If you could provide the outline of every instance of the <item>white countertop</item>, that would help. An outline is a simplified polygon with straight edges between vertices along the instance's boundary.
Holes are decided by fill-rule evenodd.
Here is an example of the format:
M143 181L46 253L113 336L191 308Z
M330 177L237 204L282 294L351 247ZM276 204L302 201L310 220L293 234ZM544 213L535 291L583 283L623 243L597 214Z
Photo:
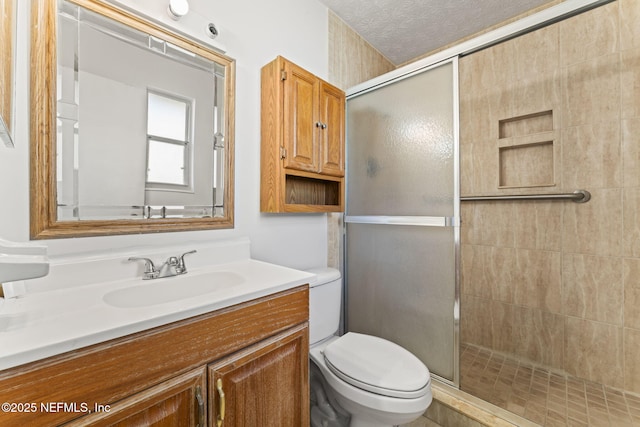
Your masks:
M263 262L245 258L220 264L206 265L200 262L184 276L142 281L140 276L78 286L49 289L39 292L31 292L24 296L5 300L0 307L0 370L6 369L148 329L234 305L308 283L316 276L310 273ZM153 287L163 281L175 281L175 286L180 286L181 277L192 279L196 276L202 276L205 281L207 274L221 271L232 272L242 277L242 284L224 287L206 294L153 305L129 308L120 308L109 305L103 299L104 294L114 290L140 285L149 286L149 292L153 292ZM63 271L70 270L67 262Z

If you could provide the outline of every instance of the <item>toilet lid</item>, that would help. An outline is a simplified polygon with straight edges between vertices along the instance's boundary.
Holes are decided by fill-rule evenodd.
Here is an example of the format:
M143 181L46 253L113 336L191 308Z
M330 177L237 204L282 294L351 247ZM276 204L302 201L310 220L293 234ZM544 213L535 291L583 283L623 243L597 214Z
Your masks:
M378 337L350 332L330 343L324 350L324 357L330 370L343 380L356 387L379 394L392 397L409 398L415 398L424 395L430 383L430 375L426 366L414 355L399 345Z

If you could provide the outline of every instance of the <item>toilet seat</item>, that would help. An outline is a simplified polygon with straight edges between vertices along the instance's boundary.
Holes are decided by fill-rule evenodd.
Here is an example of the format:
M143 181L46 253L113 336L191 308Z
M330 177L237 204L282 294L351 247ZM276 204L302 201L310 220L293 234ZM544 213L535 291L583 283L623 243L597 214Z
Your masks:
M378 337L349 332L327 345L323 353L324 359L328 368L339 378L355 387L384 396L411 399L421 397L430 389L430 374L426 366L414 355L399 345Z

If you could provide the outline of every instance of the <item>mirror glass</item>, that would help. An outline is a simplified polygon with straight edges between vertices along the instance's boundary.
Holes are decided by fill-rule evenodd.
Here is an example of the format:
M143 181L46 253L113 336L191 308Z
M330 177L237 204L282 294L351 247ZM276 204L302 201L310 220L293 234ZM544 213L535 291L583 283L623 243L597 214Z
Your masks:
M232 60L205 47L98 1L77 0L57 2L55 37L57 58L54 64L55 91L48 89L55 100L55 123L45 123L52 116L43 115L44 126L52 131L40 144L50 165L44 176L52 204L45 208L48 214L45 235L56 229L75 229L80 235L113 234L120 232L173 231L198 228L228 228L232 226L233 75L235 66ZM124 230L106 232L101 221Z
M0 140L6 147L13 147L12 133L14 82L15 37L16 5L16 0L0 0L0 11L2 15L0 30L0 134Z

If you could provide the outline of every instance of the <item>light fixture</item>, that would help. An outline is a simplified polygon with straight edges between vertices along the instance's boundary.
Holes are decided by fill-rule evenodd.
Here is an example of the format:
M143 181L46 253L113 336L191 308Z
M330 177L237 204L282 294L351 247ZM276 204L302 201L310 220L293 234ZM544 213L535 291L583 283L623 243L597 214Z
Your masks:
M169 0L168 11L169 16L174 20L178 20L189 12L189 5L187 0Z

